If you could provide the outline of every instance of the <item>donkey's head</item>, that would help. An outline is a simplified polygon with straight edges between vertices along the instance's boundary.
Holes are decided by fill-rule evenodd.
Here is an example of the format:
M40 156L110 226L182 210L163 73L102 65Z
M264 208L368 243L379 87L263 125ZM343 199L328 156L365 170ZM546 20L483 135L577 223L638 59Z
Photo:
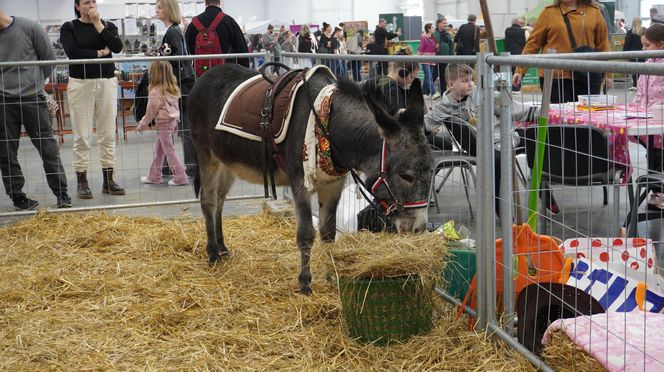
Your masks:
M374 163L374 170L367 172L367 184L371 186L376 199L387 209L397 230L401 232L412 232L424 230L428 217L427 205L432 165L432 155L425 138L423 120L425 106L419 79L415 79L411 85L407 99L408 106L405 110L395 113L388 112L381 100L382 95L368 86L366 93L367 102L379 126L384 145L380 157L379 165Z

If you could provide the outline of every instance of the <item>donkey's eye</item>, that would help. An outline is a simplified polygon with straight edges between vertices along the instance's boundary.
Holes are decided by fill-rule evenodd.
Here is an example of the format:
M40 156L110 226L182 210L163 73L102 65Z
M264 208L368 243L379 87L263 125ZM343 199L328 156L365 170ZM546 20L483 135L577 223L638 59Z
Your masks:
M413 183L414 181L414 177L412 175L406 174L400 174L399 177L404 181L408 183Z

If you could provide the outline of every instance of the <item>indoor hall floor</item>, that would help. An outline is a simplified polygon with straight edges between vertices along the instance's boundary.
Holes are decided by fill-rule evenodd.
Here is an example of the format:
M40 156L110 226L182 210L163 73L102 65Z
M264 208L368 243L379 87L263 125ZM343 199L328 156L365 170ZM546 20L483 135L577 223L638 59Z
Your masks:
M146 175L152 160L153 146L156 135L155 131L148 131L141 134L129 131L127 143L123 141L121 132L117 143L116 156L115 181L127 190L123 197L101 194L102 176L97 144L92 143L91 162L92 170L88 172L88 179L94 199L85 200L76 198L76 177L73 167L72 135L64 135L64 142L59 149L68 182L68 193L72 198L72 207L92 207L100 205L114 205L168 202L180 200L190 202L177 205L165 205L134 208L111 209L110 213L122 213L132 215L151 215L157 217L171 218L187 214L202 216L199 204L195 197L192 184L185 186L167 186L168 177L164 177L164 183L157 185L142 184L139 177ZM46 181L41 160L29 138L22 137L19 146L19 161L26 180L23 190L29 197L40 202L38 208L55 208L56 200ZM228 201L225 206L225 214L249 214L261 209L261 200L249 199L250 200ZM263 195L263 188L237 180L229 196L233 197ZM7 214L15 211L12 203L2 186L2 193L0 200L0 214ZM176 139L175 146L181 160L182 146L180 140ZM0 224L5 224L17 217L0 217Z
M155 132L137 133L131 131L127 142L120 140L117 147L116 181L128 191L125 196L110 196L101 193L102 178L96 145L93 145L91 165L94 169L88 175L94 198L88 201L76 198L76 178L73 170L71 135L67 135L60 151L66 173L74 207L89 207L99 205L110 205L191 200L195 198L192 186L168 186L165 182L160 185L148 185L140 183L140 177L146 174L152 159L152 148ZM602 188L570 187L554 186L554 194L562 211L554 219L553 232L563 239L574 235L605 236L610 235L613 189L609 188L609 206L602 206ZM55 198L47 184L40 158L28 138L23 137L19 149L19 160L26 178L25 192L40 203L39 207L55 208ZM434 207L430 207L430 222L439 223L452 219L473 229L476 218L471 220L459 173L456 169L439 194L441 213L437 213ZM200 216L199 204L195 201L180 205L123 209L129 213L145 213L172 217L183 211ZM261 199L263 195L263 187L236 180L230 196L245 196L254 195ZM225 209L227 214L247 212L245 205L254 205L249 211L260 208L261 202L256 200L241 200L236 202L229 202ZM660 241L661 225L659 220L639 224L639 233ZM642 172L645 165L644 148L630 143L632 163L636 165L636 173ZM622 186L620 194L620 224L627 212L627 188ZM0 199L0 214L14 211L11 200L4 194ZM474 187L469 190L473 211L477 214ZM176 139L176 150L181 154L181 142ZM523 191L520 198L525 202L527 195ZM525 159L520 159L525 171Z

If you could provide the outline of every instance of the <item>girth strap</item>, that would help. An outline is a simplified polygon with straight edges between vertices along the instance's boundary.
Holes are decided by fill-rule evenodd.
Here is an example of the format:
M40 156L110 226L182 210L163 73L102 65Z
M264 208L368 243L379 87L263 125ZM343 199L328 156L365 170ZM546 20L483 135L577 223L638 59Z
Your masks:
M272 197L277 200L276 184L274 176L275 168L283 168L284 164L283 156L278 150L271 128L274 98L283 87L292 79L296 77L298 73L291 71L278 76L278 79L266 91L261 114L260 129L262 141L262 153L264 192L265 198L269 198L269 189L271 189Z

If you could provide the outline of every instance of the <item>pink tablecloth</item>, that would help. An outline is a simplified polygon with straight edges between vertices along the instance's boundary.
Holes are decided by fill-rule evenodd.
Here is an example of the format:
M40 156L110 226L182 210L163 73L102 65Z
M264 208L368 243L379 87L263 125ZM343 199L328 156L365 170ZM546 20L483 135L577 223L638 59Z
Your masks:
M550 333L556 330L562 330L580 347L596 359L609 371L664 371L664 314L654 313L635 312L621 313L612 312L574 318L556 320L549 326L541 343L546 344L549 340Z
M552 105L549 112L549 124L558 125L562 124L575 125L583 124L596 126L609 132L608 138L609 142L611 160L623 165L627 168L623 179L623 183L627 182L631 176L633 171L628 146L629 140L637 142L637 138L628 136L628 129L634 126L650 125L657 124L651 119L637 119L625 118L629 115L640 114L645 114L645 111L640 107L632 105L616 105L612 110L599 110L591 111L580 108L574 104L570 103L562 105ZM658 135L655 141L655 147L662 148L662 137ZM646 142L648 138L643 137L639 140Z

